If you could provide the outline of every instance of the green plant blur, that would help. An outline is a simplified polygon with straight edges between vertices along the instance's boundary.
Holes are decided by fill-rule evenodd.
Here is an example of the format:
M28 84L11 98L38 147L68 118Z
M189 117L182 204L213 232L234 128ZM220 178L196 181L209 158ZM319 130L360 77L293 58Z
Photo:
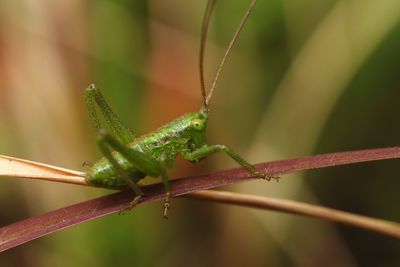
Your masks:
M198 73L199 35L205 0L132 1L114 0L84 1L0 1L0 153L75 169L84 169L80 163L100 157L84 105L84 89L94 81L118 114L139 135L150 131L183 113L197 110L201 104ZM254 163L312 154L398 145L400 141L399 105L400 93L400 23L400 1L312 0L304 1L260 0L230 57L212 101L208 133L209 143L226 143ZM108 216L34 241L0 255L0 266L319 266L397 266L400 262L400 243L383 236L318 220L174 198L169 220L163 220L161 202L141 207L128 214ZM226 189L246 193L295 199L400 222L398 205L400 199L399 161L384 161L283 176L279 183L259 181L242 184ZM105 194L111 191L25 180L0 178L0 226ZM249 1L232 1L220 0L213 18L206 53L206 73L209 81ZM170 174L171 178L236 166L234 162L222 155L216 155L195 166L183 161Z

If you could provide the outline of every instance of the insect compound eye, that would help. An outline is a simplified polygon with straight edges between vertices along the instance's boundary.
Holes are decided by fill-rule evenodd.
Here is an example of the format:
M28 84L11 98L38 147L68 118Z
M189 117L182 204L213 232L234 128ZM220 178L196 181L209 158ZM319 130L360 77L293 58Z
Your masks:
M202 130L204 127L204 122L202 120L198 119L194 119L193 121L192 119L191 125L192 125L194 129L198 130Z

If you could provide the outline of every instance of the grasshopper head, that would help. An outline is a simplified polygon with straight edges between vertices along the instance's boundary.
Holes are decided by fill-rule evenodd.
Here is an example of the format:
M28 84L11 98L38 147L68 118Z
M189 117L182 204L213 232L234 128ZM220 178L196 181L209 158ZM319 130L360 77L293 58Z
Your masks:
M191 130L191 138L190 138L195 147L197 148L201 147L206 144L205 136L205 132L206 126L208 119L208 111L206 108L202 108L199 112L193 113L193 116L191 116L190 126Z

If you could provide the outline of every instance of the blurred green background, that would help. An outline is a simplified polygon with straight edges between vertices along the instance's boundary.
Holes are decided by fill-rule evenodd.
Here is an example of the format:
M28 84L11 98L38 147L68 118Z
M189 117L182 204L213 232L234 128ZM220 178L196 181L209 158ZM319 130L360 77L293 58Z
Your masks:
M139 135L147 132L185 112L196 111L201 104L198 73L199 32L206 0L133 1L119 0L77 1L7 1L0 1L0 153L79 170L83 161L99 158L83 97L85 87L95 82L116 112ZM398 122L400 91L400 0L324 0L260 0L229 59L211 104L212 111L208 128L208 143L222 143L230 146L253 163L313 154L399 145L400 127ZM162 203L157 203L140 207L129 214L107 216L28 243L0 255L0 266L303 266L400 266L400 242L374 233L313 219L182 199L173 199L169 220L162 219ZM398 161L392 160L333 168L283 176L279 183L247 182L226 189L257 195L273 196L315 203L348 211L400 222L400 186ZM0 224L4 225L111 192L111 191L8 178L0 178ZM213 16L206 54L206 74L209 83L236 27L249 2L220 0ZM175 177L237 166L225 155L215 155L196 166L178 159L178 167L168 173Z

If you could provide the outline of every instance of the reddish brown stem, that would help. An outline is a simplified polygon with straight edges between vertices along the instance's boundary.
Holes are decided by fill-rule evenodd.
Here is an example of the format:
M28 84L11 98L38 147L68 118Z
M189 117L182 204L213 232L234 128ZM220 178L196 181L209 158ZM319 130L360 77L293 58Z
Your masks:
M0 228L0 251L6 250L42 236L49 234L74 225L119 211L129 206L133 196L129 190L116 193L84 202L60 209ZM400 147L392 147L390 148L385 148L326 154L314 156L257 164L256 168L261 171L267 170L269 174L273 176L298 171L355 163L378 160L400 158ZM193 192L232 184L247 180L254 179L244 170L239 168L206 174L193 176L172 181L172 195L177 196L187 194ZM159 200L164 198L164 190L161 184L149 186L144 188L145 195L141 200L139 205ZM270 184L267 186L276 186L276 184Z

